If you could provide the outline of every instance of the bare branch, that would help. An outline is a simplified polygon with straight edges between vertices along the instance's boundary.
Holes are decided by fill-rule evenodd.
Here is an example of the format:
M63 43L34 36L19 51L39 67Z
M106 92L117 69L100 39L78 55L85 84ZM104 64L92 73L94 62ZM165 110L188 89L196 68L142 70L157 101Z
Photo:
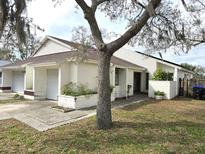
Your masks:
M107 0L92 0L92 6L91 7L94 12L96 11L97 7L101 4L106 1L109 1Z
M100 51L103 51L106 47L106 46L103 40L101 32L95 17L95 12L93 12L93 10L88 6L84 0L75 0L79 6L80 6L84 13L85 17L85 18L88 22L96 45Z
M113 53L123 46L127 43L128 43L130 39L136 35L144 26L147 22L150 17L150 14L148 10L146 8L145 10L137 22L129 29L119 38L112 42L107 45L107 48ZM154 9L158 7L161 2L161 0L151 0L149 4L147 5L152 5L152 6Z

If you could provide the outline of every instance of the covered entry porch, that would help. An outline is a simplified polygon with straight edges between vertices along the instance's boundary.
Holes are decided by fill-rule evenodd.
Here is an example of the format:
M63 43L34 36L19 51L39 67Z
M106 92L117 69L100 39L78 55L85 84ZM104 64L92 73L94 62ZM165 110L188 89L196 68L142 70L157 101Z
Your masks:
M25 98L32 99L43 99L58 100L59 90L60 90L59 85L59 65L55 64L39 64L37 65L31 65L27 66L26 75L26 84L24 94Z
M18 68L14 67L9 67L11 68L4 68L2 71L2 77L1 81L0 90L2 92L13 92L17 93L22 94L24 93L25 85L25 68L23 67Z
M113 93L115 98L126 98L135 94L138 94L146 91L146 70L143 68L136 68L138 67L132 68L127 68L119 66L116 66L111 69L114 73L110 73L112 74L111 81L111 85L114 85L114 88ZM136 75L137 73L137 77Z

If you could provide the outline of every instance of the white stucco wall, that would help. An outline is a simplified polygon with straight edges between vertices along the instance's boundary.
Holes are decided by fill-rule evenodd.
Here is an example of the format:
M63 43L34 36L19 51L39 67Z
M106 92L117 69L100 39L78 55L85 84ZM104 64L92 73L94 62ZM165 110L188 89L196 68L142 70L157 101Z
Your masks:
M98 77L98 71L97 64L87 63L79 63L78 66L78 70L77 83L80 84L80 83L85 85L90 89L92 89L97 90L98 80L97 75Z
M47 69L43 68L35 68L34 75L34 91L36 96L37 94L37 97L42 98L46 98L47 82Z
M70 82L77 83L78 69L78 64L74 63L70 63Z
M174 73L174 70L175 68L161 63L157 62L157 68L159 68L166 72L170 73Z
M59 81L58 86L59 84L58 91L60 96L62 88L62 87L70 82L71 74L74 73L70 71L70 64L68 63L62 63L64 64L60 64L59 69L59 71L58 76L59 74L58 80L59 78L58 83Z
M50 40L48 40L48 41L44 43L44 44L38 51L34 56L35 57L44 55L58 53L63 52L70 51L71 48L66 47L60 44Z
M114 54L115 56L130 62L140 66L143 67L147 68L148 73L152 74L151 75L152 77L152 75L155 71L157 67L156 60L152 58L142 55L131 50L125 49L126 48L122 48L120 49Z
M176 89L176 81L156 81L150 80L149 83L149 89L148 96L152 98L156 97L154 96L154 92L159 90L160 91L165 93L165 94L164 98L167 99L171 99L177 96Z
M35 69L31 66L27 66L26 68L25 75L25 89L30 90L34 89L33 88L33 71L34 73L33 69Z
M126 84L127 84L126 77L127 79L126 69L124 68L120 68L119 71L119 85L115 85L114 92L116 98L125 97L126 97L127 93L127 89Z
M2 73L2 85L0 86L5 87L12 87L13 72L10 70L3 70Z
M141 72L141 92L147 92L146 87L146 72Z
M132 86L129 91L129 96L133 95L133 86L134 88L133 81L133 74L134 70L130 69L128 69L127 72L127 85L131 85ZM127 87L126 86L126 88L127 88ZM126 89L126 91L127 91L127 90Z

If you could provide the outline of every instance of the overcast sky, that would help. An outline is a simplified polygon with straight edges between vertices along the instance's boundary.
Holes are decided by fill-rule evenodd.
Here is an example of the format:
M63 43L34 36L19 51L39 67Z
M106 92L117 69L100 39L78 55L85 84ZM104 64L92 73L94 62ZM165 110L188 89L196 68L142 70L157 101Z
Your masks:
M31 17L34 19L34 23L45 29L45 32L36 32L39 36L43 37L46 35L50 35L70 40L72 35L72 29L75 27L79 26L83 26L87 27L88 25L84 18L82 13L81 10L77 11L75 7L75 1L73 0L64 0L64 2L59 6L54 7L54 3L50 0L33 0L28 6L27 12L29 17ZM170 61L178 63L178 64L186 62L192 64L205 66L205 46L198 46L194 48L187 54L185 54L181 53L180 55L176 55L172 52L171 51L166 54L163 54L163 58ZM103 13L98 12L97 14L97 18L99 23L100 28L105 28L103 29L110 28L106 30L109 32L121 33L125 31L125 23L121 22L121 21L113 23L110 22L108 18L104 17ZM144 51L140 48L135 50L139 50L142 52Z

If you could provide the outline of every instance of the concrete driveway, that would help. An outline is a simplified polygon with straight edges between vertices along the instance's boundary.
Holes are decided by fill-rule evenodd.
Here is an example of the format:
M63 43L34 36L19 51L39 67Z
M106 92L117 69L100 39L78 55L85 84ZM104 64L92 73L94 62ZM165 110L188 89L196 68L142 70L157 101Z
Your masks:
M0 100L5 100L12 99L16 93L0 93Z
M93 108L86 109L80 110L76 110L69 112L65 113L57 111L50 107L58 105L56 103L58 102L46 101L29 101L27 102L20 103L6 104L0 105L0 120L4 120L12 118L16 119L38 130L39 131L45 131L52 128L65 124L66 124L86 118L95 115L97 109ZM123 100L117 101L112 103L112 108L118 108L133 104L134 103L138 103L148 99L147 96L141 95L142 96L133 97L127 100Z
M51 108L51 107L56 105L56 102L48 101L34 101L30 102L27 102L19 104L8 104L0 105L0 120L4 120L12 118L16 119L40 131L45 131L51 128L53 128L73 121L82 117L86 116L95 111L94 109L80 110L76 110L71 112L65 113L57 111Z

